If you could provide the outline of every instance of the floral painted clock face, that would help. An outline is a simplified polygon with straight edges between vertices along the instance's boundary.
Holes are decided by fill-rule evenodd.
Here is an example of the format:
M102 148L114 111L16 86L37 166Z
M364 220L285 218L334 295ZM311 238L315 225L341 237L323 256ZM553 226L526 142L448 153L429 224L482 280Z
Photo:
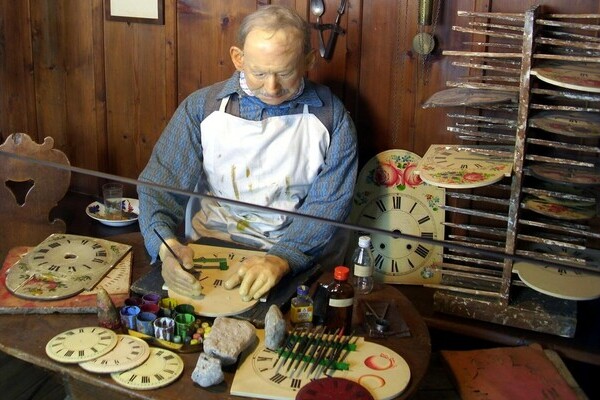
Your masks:
M431 240L444 240L444 212L442 208L445 194L444 189L424 183L415 172L416 166L420 159L419 155L403 150L389 150L378 154L368 162L361 171L357 182L351 215L352 222L363 227L382 229L393 234L371 233L371 248L375 261L375 277L386 283L424 284L440 282L440 273L436 271L442 260L443 246L435 245Z
M505 146L475 146L453 145L438 145L430 145L430 147L419 163L417 169L419 175L422 180L430 184L446 188L465 189L487 186L511 175L513 162L513 148Z
M9 291L19 297L36 300L56 300L71 297L85 290L91 290L126 254L130 250L131 246L101 239L69 234L53 234L30 251L14 266L7 272L6 285Z

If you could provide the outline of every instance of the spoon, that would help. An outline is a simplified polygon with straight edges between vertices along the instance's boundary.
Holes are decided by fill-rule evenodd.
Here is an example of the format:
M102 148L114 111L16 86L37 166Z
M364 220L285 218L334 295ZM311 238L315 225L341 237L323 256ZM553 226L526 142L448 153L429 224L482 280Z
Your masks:
M316 29L318 30L319 46L320 55L323 57L325 53L325 47L323 37L323 33L321 23L321 18L324 12L324 4L323 0L311 0L310 5L311 10L312 14L317 17L316 24Z

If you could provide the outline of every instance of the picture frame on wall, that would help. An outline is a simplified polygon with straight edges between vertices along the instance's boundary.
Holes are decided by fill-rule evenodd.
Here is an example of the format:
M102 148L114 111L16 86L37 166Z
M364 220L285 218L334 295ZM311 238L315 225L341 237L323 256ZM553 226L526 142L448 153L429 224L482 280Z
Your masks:
M105 0L105 14L107 20L132 23L142 23L164 25L164 0Z

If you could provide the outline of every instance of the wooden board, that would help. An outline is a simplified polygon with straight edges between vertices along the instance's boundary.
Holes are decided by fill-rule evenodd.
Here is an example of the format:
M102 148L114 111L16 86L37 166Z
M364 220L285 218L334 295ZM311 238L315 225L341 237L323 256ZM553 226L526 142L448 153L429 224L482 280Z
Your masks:
M124 300L128 297L129 285L133 255L130 251L94 289L66 299L50 301L39 301L29 300L17 297L8 291L5 284L6 272L21 256L29 251L32 247L20 246L10 250L0 271L0 314L39 314L62 313L96 313L97 288L101 286L106 289L115 305L123 304ZM119 286L115 284L118 280Z
M499 348L464 351L440 351L443 357L449 366L462 399L471 400L498 399L502 398L515 400L544 399L550 398L575 400L579 397L547 357L539 345Z

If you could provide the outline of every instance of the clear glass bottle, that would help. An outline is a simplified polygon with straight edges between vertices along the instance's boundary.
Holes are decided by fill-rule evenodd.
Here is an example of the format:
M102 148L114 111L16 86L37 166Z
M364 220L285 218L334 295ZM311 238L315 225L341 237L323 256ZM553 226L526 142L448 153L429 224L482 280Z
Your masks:
M290 315L290 321L294 327L305 328L309 329L312 327L313 313L313 301L309 294L309 288L305 285L301 285L297 287L297 296L291 300Z
M354 290L352 286L348 281L350 271L348 267L342 266L337 266L334 270L334 281L327 286L328 296L325 326L331 330L342 328L342 334L350 334L351 332L354 295Z
M374 284L373 270L374 266L374 259L370 248L371 244L370 236L359 236L358 245L353 254L352 261L354 266L353 273L353 284L356 294L368 294L373 290Z

